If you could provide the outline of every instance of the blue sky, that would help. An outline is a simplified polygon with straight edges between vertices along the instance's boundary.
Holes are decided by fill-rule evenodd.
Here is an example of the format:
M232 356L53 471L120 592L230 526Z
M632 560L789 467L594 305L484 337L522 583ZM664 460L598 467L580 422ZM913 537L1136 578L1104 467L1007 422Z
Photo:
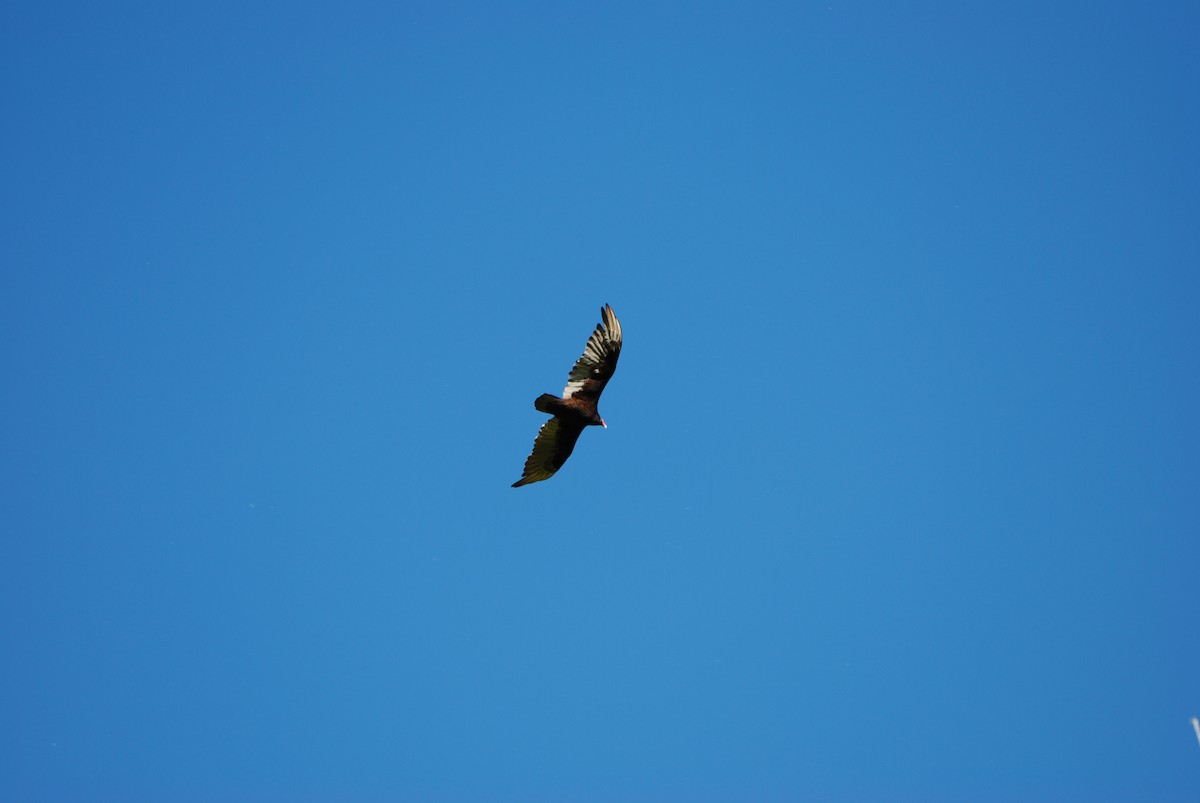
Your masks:
M0 353L0 601L0 797L9 800L627 800L1181 800L1200 796L1200 749L1188 719L1200 713L1199 419L1200 15L1194 3L825 3L515 4L8 3L1 12ZM601 404L609 429L586 431L570 462L553 480L512 490L542 419L532 399L560 389L606 301L622 319L626 349Z

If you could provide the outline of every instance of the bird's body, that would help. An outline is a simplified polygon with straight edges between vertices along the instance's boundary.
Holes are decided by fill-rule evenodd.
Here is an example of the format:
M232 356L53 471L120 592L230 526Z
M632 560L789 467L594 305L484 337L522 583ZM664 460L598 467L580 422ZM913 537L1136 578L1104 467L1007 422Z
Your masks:
M621 326L610 306L606 305L601 311L602 322L590 336L584 352L572 368L562 398L544 393L534 401L535 409L553 415L540 429L531 454L526 461L522 477L512 487L517 487L549 478L566 462L584 428L591 425L607 426L598 413L599 396L615 370L622 343Z

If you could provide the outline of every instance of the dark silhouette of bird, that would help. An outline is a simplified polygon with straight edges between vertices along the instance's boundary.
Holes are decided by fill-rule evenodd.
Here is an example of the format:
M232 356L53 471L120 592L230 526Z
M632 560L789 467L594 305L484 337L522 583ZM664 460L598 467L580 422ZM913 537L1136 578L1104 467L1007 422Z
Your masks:
M599 397L615 370L622 346L622 329L612 309L607 303L601 310L602 321L588 339L584 352L571 369L562 397L542 393L534 402L535 409L554 416L541 427L530 455L526 460L522 476L512 487L518 487L550 478L567 460L584 428L593 425L608 427L598 412Z

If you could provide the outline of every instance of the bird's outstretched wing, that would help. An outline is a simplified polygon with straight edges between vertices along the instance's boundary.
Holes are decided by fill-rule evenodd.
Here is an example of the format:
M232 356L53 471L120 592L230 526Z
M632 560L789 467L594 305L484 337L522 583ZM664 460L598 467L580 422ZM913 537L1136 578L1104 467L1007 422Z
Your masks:
M554 416L544 423L537 436L531 453L525 463L522 477L511 487L517 487L547 479L560 469L572 452L583 429L583 425L577 425Z
M602 321L588 339L583 355L577 360L570 372L562 398L589 397L593 401L597 400L615 370L622 346L622 332L620 324L610 306L606 304L601 311Z

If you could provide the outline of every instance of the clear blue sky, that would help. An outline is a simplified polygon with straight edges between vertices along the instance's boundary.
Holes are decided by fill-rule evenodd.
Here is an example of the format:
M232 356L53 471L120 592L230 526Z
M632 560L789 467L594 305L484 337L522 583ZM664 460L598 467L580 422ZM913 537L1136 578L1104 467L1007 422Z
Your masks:
M6 3L0 14L0 488L0 799L15 801L406 800L459 801L1194 801L1200 798L1200 747L1188 721L1200 711L1200 8L1194 3L820 3ZM621 316L626 349L601 406L610 428L587 431L567 467L550 481L512 490L542 419L532 399L561 389L605 301Z

